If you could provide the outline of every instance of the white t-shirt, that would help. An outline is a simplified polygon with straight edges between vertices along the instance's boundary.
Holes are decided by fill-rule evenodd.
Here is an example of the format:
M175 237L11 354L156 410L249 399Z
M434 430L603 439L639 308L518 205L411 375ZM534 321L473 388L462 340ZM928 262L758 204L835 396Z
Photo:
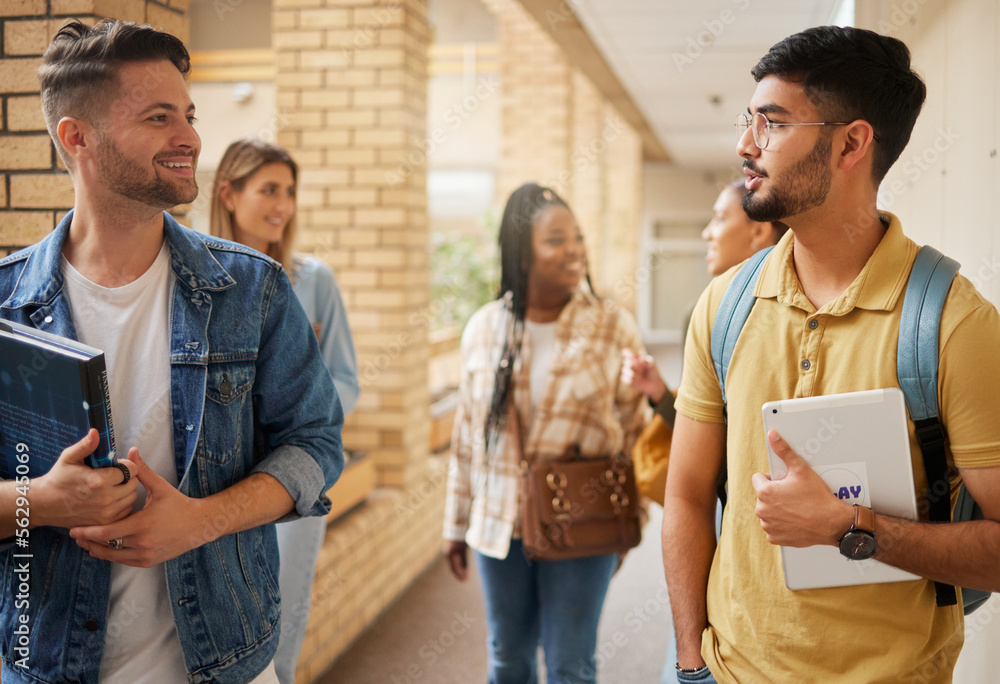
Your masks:
M532 411L540 404L543 398L549 372L555 353L556 330L557 322L539 323L525 319L525 324L531 340L531 363L529 383L530 387L530 399Z
M90 282L63 258L66 288L79 341L104 351L108 374L117 453L123 459L133 445L151 468L176 488L177 482L171 428L169 340L169 300L174 280L170 264L170 251L166 240L152 266L138 279L122 287L106 288ZM186 671L168 595L165 568L162 564L145 569L113 563L110 606L100 680L104 684L186 682ZM134 510L141 510L147 494L140 484Z
M166 240L149 270L127 286L109 289L90 282L63 258L65 285L79 341L104 351L108 374L118 457L125 458L130 448L136 446L142 459L159 475L176 488L178 481L171 430L169 331L169 305L176 280L170 267L170 248ZM112 564L111 596L106 639L100 674L101 684L183 684L188 682L184 659L171 608L163 563L147 569ZM272 663L249 684L279 684ZM134 511L140 510L145 502L146 492L140 484Z

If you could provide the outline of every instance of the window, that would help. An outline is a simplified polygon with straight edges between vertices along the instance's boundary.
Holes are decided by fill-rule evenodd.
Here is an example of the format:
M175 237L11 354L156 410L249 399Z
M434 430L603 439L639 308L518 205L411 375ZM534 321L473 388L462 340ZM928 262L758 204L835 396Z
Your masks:
M644 285L640 290L639 321L646 344L682 344L686 332L686 326L691 311L698 298L710 280L705 263L705 244L700 235L709 217L699 213L695 215L656 219L651 224L641 252L641 273Z

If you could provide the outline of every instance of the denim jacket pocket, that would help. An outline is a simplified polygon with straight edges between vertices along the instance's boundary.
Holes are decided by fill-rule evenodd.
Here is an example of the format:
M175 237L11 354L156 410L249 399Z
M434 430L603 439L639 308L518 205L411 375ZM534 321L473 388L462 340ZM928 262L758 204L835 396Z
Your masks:
M209 362L207 371L203 425L213 427L204 437L204 458L219 463L228 463L247 444L253 444L253 423L252 390L255 377L255 362L251 360L239 361Z

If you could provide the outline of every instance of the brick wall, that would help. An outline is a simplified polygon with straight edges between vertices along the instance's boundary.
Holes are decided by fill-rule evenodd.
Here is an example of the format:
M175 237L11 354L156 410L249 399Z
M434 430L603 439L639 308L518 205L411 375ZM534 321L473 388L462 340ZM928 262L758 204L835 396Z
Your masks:
M297 667L296 684L308 684L319 677L385 609L389 607L440 553L446 475L446 458L436 457L424 462L424 470L403 489L378 489L364 506L330 527L318 561L307 633Z
M426 136L427 51L429 36L426 0L407 0L390 4L369 0L274 0L273 28L277 67L278 142L290 150L302 167L299 195L300 246L327 261L336 271L347 301L359 359L362 389L361 401L345 427L344 443L367 452L376 461L380 485L402 486L422 472L428 443L427 318L429 299L426 159L420 144Z
M632 311L636 310L639 283L638 264L641 232L643 172L642 167L642 140L634 128L625 124L611 105L605 102L601 141L606 143L605 159L607 172L604 176L604 198L603 243L600 248L601 253L611 256L602 262L601 279L605 290L601 293L612 297L620 304Z
M571 179L564 176L570 165L572 70L560 49L541 29L516 0L485 0L484 4L497 16L500 44L501 96L501 158L497 181L497 196L501 207L511 192L526 181L532 180L552 187L562 194L571 189Z
M482 0L498 19L501 66L502 130L501 160L497 184L497 205L502 206L511 192L524 182L535 181L554 188L567 198L586 238L592 280L599 295L613 297L629 309L635 310L635 288L622 284L634 282L638 264L638 239L641 219L642 151L640 136L580 70L572 66L548 32L515 0Z
M0 108L3 114L0 130L0 256L36 242L50 232L74 202L73 186L47 134L41 111L36 71L41 62L41 56L55 34L68 19L77 18L89 24L95 23L100 17L109 16L158 26L186 40L188 30L186 13L190 0L1 0L0 5L0 34L3 38L0 56Z

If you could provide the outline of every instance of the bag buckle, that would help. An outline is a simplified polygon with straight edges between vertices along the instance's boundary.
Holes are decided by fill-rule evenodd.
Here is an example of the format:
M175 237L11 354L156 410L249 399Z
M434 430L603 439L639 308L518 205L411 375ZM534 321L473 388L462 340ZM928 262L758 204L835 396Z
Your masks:
M546 482L549 488L554 492L565 489L567 485L567 479L564 473L556 471L550 472L546 475Z

